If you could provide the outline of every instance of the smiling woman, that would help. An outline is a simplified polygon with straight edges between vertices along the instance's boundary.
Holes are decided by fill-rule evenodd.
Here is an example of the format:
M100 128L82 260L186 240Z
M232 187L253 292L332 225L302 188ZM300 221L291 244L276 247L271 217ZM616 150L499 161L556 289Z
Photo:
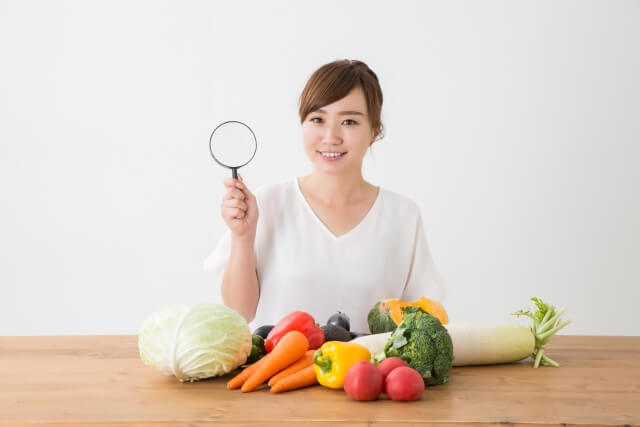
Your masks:
M291 312L301 309L311 314L322 323L335 311L348 313L353 331L367 331L367 312L379 300L390 298L413 300L426 296L441 301L444 296L443 282L436 270L428 247L419 209L409 198L373 185L362 178L362 165L367 149L383 136L381 113L383 97L377 76L364 62L352 60L339 60L322 66L312 74L301 94L299 112L304 150L314 169L309 174L283 183L264 185L253 194L241 180L225 180L227 191L221 206L221 214L229 228L205 263L205 268L215 272L223 302L243 315L254 327L275 323Z
M381 120L381 112L383 101L383 97L377 76L365 63L355 60L342 60L327 64L314 72L305 86L300 97L299 116L302 124L309 114L315 112L324 113L323 107L331 104L344 98L356 88L360 88L365 99L364 111L358 109L341 111L340 115L358 115L369 120L369 125L377 137L382 137L383 127Z
M376 136L376 131L371 127L366 108L366 97L361 87L357 86L344 96L325 107L309 113L302 123L303 137L305 144L305 150L317 170L321 170L327 173L345 172L345 169L351 168L350 172L355 175L362 169L362 161L368 147L371 146Z
M362 167L362 161L367 148L371 146L376 139L382 136L381 112L383 99L382 92L376 75L364 62L351 60L333 62L322 67L313 74L304 88L300 98L299 115L302 126L306 152L316 169L329 173L350 169L351 174L357 175Z

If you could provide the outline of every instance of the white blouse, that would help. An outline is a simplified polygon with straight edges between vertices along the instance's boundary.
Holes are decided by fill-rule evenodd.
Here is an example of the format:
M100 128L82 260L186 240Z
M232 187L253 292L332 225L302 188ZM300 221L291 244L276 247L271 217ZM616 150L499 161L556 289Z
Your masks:
M252 330L263 325L272 325L291 312L301 310L309 312L320 325L324 325L332 313L342 311L350 317L352 331L369 332L367 317L369 311L380 299L395 298L412 301L423 296L442 302L445 297L445 286L435 267L428 246L419 209L413 201L401 195L381 188L374 203L362 221L347 233L336 237L316 215L302 194L297 178L283 183L266 185L255 191L259 212L255 243L257 276L260 287L260 295L255 317L249 326ZM228 229L204 263L204 269L215 274L214 282L219 295L222 277L230 254L231 233Z

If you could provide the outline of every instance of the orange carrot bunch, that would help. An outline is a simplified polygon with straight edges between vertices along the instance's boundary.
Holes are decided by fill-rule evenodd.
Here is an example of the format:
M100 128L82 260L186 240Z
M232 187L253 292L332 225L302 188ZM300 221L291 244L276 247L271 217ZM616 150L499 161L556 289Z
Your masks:
M307 339L301 332L293 330L284 335L271 352L256 362L247 367L227 383L227 389L235 389L239 388L244 392L251 392L267 381L271 391L275 393L293 390L312 385L317 383L316 375L313 369L313 358L314 350L309 350L309 344Z

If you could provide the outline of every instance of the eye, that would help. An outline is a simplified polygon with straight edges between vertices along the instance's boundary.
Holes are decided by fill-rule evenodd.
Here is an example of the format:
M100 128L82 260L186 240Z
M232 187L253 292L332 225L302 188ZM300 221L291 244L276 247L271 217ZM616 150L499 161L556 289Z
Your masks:
M348 125L356 125L359 124L355 121L351 119L345 119L343 123L347 124Z
M323 120L319 117L312 117L310 120L311 122L316 123L321 123L322 121Z

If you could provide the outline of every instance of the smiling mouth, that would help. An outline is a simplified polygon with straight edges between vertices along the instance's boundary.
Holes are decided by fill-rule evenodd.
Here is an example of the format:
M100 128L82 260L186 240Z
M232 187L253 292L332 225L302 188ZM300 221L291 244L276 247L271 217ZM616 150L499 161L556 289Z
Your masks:
M347 153L345 152L317 152L320 153L323 158L330 159L337 159L342 157Z

